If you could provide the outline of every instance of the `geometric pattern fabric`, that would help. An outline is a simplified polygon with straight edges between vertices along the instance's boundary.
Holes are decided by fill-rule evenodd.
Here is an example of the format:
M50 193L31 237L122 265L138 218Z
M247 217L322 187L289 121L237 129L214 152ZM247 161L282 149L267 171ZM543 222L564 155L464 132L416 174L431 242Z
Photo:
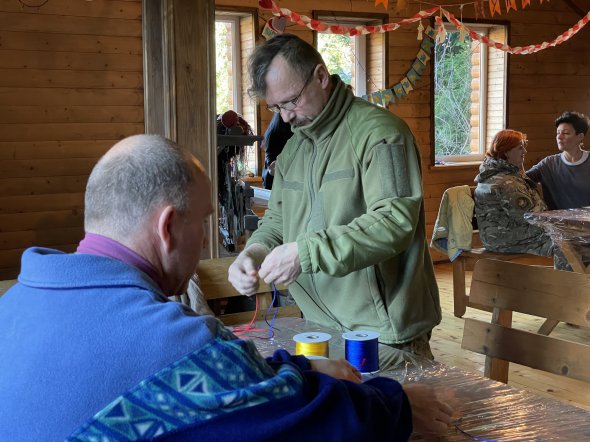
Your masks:
M177 361L141 382L135 387L116 399L70 436L66 441L83 441L96 442L141 440L153 438L194 423L205 421L220 415L296 394L302 390L303 379L299 371L289 364L282 364L276 373L260 355L252 342L238 339L219 322L215 340Z

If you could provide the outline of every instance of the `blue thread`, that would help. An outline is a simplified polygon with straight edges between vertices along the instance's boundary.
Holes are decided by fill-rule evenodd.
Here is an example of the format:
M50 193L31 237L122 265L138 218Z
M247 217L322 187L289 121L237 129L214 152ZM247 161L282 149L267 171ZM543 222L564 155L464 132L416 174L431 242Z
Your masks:
M277 297L277 291L276 287L273 282L272 286L273 290L273 296L270 304L265 314L264 318L266 323L269 327L269 338L272 338L274 335L274 326L275 320L278 312L278 308L277 306L275 310L271 321L269 325L269 322L268 324L267 317L271 309L274 305Z
M378 333L361 331L344 333L343 336L345 339L345 358L362 373L371 373L379 371Z

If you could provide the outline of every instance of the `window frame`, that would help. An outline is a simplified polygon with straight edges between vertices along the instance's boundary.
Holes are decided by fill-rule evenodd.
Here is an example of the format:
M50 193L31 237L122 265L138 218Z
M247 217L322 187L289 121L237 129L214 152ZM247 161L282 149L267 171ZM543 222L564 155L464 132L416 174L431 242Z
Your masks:
M316 20L321 20L325 22L348 26L367 25L381 25L389 22L389 15L380 13L371 13L340 11L313 10L312 17ZM367 58L369 43L369 34L363 34L355 37L355 77L354 94L359 97L363 95L367 94L368 68L368 62ZM381 78L377 79L380 84L378 89L385 89L389 80L388 69L388 61L389 33L383 33L382 62L381 60L382 71ZM317 50L318 44L318 32L313 30L313 45ZM363 87L358 87L360 83Z
M215 23L220 22L231 23L232 27L232 34L231 38L232 44L232 58L233 88L232 98L234 105L234 110L242 115L242 82L240 81L242 77L241 60L241 53L240 24L240 15L228 12L218 12L216 9L215 18ZM219 109L216 109L216 113L218 113Z
M480 73L479 112L480 118L479 135L479 153L460 155L437 156L435 151L436 147L435 138L435 70L434 49L433 50L431 66L431 146L431 164L437 167L441 167L471 163L480 163L484 159L487 148L488 129L489 63L489 48L481 42L480 56ZM510 29L510 21L482 20L475 23L465 20L465 25L483 35L488 35L494 27L503 27L505 36L505 43L509 45ZM502 128L508 127L508 100L509 90L508 86L510 59L510 54L505 53L503 63L503 92L503 105ZM446 31L459 32L454 25L444 22ZM479 32L485 29L485 34ZM434 27L434 22L430 25Z

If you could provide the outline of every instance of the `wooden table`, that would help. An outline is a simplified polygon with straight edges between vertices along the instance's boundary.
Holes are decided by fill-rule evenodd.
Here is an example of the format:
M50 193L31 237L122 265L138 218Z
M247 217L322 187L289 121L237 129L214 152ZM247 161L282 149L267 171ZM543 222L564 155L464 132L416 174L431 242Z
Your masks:
M447 435L434 440L445 441L466 441L470 440L491 441L546 441L550 440L577 441L590 440L590 412L549 398L544 398L483 377L478 374L432 362L426 361L420 366L408 366L380 373L380 375L396 379L401 383L422 382L439 386L444 389L448 399L457 411L457 421L455 427L450 428ZM330 333L333 337L330 341L330 358L344 357L344 342L339 331L332 330L298 318L279 318L275 323L275 335L272 340L254 339L256 346L264 356L270 356L276 349L283 348L294 354L295 344L292 339L295 334L311 331L321 331ZM412 440L418 441L431 439L424 439L419 435L413 435ZM265 322L258 322L259 327L269 329Z
M556 246L558 246L567 260L573 271L581 273L590 273L590 265L586 266L584 263L584 259L588 260L590 256L590 207L585 207L581 208L558 210L530 213L526 214L525 217L529 223L537 225L543 228L551 238ZM553 329L557 326L558 321L548 318L539 330L539 334L549 335Z
M590 266L584 266L583 257L590 257L590 207L583 207L583 208L559 210L531 213L525 215L525 218L532 224L538 225L544 229L552 239L555 244L560 248L574 271L582 273L590 273Z

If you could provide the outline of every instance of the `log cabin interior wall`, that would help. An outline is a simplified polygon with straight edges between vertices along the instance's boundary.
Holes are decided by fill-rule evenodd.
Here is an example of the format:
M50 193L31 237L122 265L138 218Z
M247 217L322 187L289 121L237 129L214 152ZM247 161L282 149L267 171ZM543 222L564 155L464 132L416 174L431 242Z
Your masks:
M83 194L88 174L98 158L118 139L144 131L144 111L142 39L142 3L138 0L48 0L25 0L31 4L44 4L37 8L24 7L18 0L0 0L0 279L15 277L18 272L20 255L25 247L40 245L71 251L82 236ZM590 115L590 29L586 28L563 45L526 56L509 56L507 119L508 127L526 132L530 142L525 167L556 151L553 120L564 110L577 110ZM473 183L479 165L435 166L432 159L432 74L427 68L412 93L389 109L406 120L415 133L421 152L428 236L432 230L442 193L450 186ZM551 40L574 24L590 7L590 0L553 1L541 4L534 0L527 9L503 14L499 19L510 21L509 44L516 46ZM407 26L388 34L387 87L399 82L417 54L416 26ZM382 13L383 9L366 0L281 0L280 5L311 17L314 10L374 13ZM396 2L390 2L388 13L391 22L413 15L420 7L419 2L410 2L407 9L396 11ZM257 0L216 0L217 7L258 8ZM312 43L313 32L290 23L287 30ZM263 106L260 110L260 130L264 131L271 116ZM258 10L259 30L270 16L269 11ZM473 8L467 5L463 13L464 19L473 19ZM176 112L195 111L176 107Z
M50 0L40 7L27 7L16 0L0 0L0 279L15 277L18 271L22 250L33 245L49 246L71 252L82 237L84 190L88 175L98 158L114 143L125 136L144 132L141 1L92 1ZM37 0L25 0L26 4L37 5L44 3Z

